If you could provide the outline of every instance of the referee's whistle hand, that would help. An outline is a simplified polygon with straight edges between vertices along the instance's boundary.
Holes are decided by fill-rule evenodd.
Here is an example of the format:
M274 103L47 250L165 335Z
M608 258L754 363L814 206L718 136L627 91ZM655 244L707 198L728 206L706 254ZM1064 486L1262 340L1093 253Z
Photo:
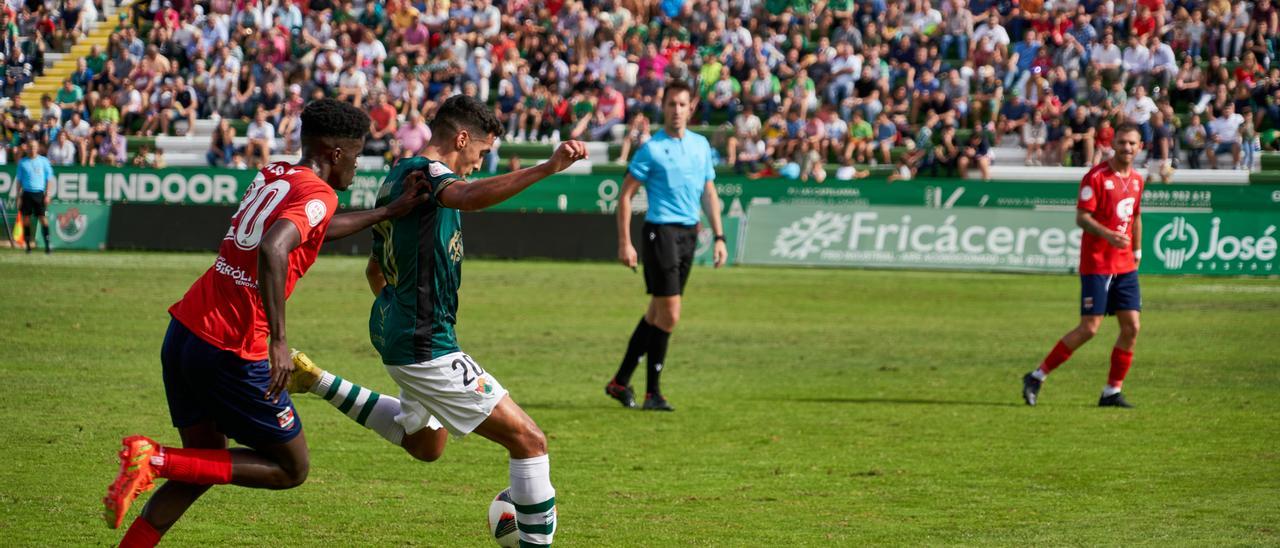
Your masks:
M635 247L629 243L619 247L619 252L618 257L619 261L623 266L635 269L638 263L638 256Z
M563 142L558 146L549 162L554 171L558 172L566 169L574 163L588 158L588 154L586 144L580 141L572 140Z

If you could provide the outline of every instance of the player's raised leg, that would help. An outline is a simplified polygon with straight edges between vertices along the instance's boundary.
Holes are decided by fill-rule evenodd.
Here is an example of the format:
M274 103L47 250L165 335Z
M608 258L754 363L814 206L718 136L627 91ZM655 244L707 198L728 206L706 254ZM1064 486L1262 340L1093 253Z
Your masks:
M401 409L399 399L375 392L353 383L320 368L305 354L295 350L291 355L295 370L288 389L291 394L309 392L325 400L349 418L375 432L394 445L400 445L404 438L405 431L394 419Z
M555 490L550 481L550 471L545 436L531 418L508 396L504 395L485 420L473 432L504 446L510 454L510 494L517 513L517 524L522 548L551 546L557 525L557 515L555 503Z

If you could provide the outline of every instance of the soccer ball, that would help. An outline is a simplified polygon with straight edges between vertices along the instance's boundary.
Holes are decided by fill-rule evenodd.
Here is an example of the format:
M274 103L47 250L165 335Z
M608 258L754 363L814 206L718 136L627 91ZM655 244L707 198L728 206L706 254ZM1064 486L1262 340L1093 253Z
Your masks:
M492 501L488 510L488 523L489 533L498 545L507 548L516 548L519 544L519 536L516 518L516 510L509 493L509 488L500 492Z

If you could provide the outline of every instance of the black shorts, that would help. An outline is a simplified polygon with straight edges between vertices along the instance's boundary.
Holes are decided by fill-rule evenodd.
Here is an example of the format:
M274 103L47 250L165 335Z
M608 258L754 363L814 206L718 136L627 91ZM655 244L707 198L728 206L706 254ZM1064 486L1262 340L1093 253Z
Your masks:
M647 292L652 295L662 297L681 295L689 277L697 244L697 227L671 224L656 224L645 222L641 236L643 240L642 258Z
M32 217L41 217L46 215L45 192L33 192L23 191L20 212L23 216Z

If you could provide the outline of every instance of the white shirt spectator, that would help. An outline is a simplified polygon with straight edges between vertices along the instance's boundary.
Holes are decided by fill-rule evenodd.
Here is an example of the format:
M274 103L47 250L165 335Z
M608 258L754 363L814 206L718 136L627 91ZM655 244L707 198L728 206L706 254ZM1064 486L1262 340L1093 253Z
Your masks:
M275 148L275 128L270 122L265 121L260 124L255 121L250 123L246 129L246 135L250 140L259 139L265 140L268 144L268 148L274 150Z
M357 54L361 58L364 65L360 67L363 71L376 73L387 57L387 51L383 43L375 38L372 42L367 42L362 41L356 45Z
M67 135L80 139L86 139L92 135L92 127L88 121L82 119L78 125L75 125L71 119L65 124L63 129L69 134Z
M1151 55L1149 49L1140 44L1126 49L1123 55L1123 62L1122 66L1125 71L1132 73L1144 73L1149 72L1151 65Z
M47 151L50 162L54 165L72 165L76 160L77 153L75 145L69 140L65 140L59 139L50 144Z
M498 35L501 29L501 12L498 7L491 4L477 13L473 19L473 21L476 27L486 39L491 38Z
M1209 123L1209 131L1215 141L1221 143L1237 143L1241 140L1239 128L1245 123L1243 116L1237 113L1233 113L1229 116L1212 119Z
M1122 63L1122 53L1118 46L1113 43L1109 47L1101 43L1096 43L1091 49L1090 59L1093 64L1104 66L1113 66Z
M853 54L846 56L838 56L834 58L831 64L831 69L833 74L838 74L835 78L835 83L852 83L861 75L863 62L862 56L857 54ZM844 74L839 74L846 69L852 69Z
M1001 46L1008 46L1010 43L1010 38L1008 32L1004 27L997 23L993 25L988 23L985 23L978 27L973 38L975 43L981 39L984 35L989 37L993 44Z
M762 122L760 118L754 114L740 114L735 118L734 125L736 130L736 134L741 138L746 137L754 137L759 135L762 129Z
M1124 117L1134 124L1143 124L1148 122L1152 114L1158 110L1158 108L1150 97L1145 96L1140 98L1136 97L1130 97L1126 102L1123 108Z

